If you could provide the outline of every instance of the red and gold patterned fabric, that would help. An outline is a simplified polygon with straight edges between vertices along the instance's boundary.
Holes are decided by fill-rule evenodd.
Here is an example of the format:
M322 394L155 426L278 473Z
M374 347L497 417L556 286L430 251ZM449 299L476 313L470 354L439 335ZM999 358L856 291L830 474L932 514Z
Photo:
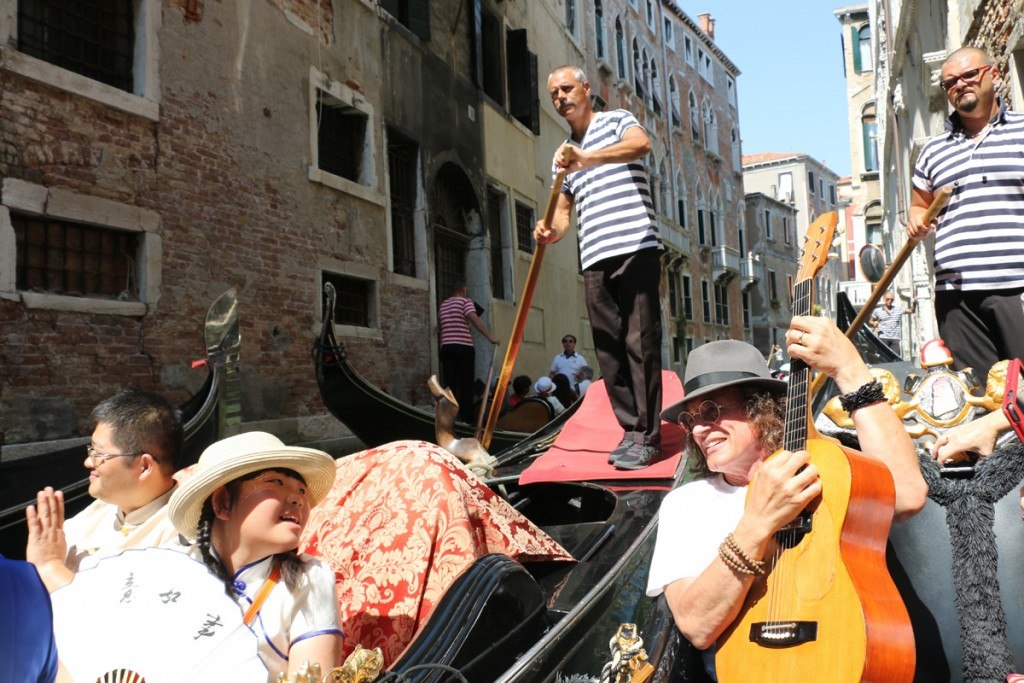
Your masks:
M345 657L360 643L364 648L381 647L387 664L395 660L425 622L447 588L477 558L490 553L503 553L520 561L574 559L553 540L472 475L455 457L432 443L403 440L338 459L336 482L327 497L312 511L299 550L320 557L334 568L338 602L344 639Z

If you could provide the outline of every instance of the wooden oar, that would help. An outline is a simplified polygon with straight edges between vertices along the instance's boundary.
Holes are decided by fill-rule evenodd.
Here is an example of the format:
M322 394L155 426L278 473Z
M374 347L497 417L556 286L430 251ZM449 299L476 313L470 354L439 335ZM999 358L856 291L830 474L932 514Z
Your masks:
M505 356L491 405L483 435L480 441L484 449L489 448L512 371L522 340L528 315L545 250L546 244L537 244L520 300L510 339L506 349ZM564 170L557 173L552 184L543 218L544 224L550 226L566 173Z
M895 277L923 238L909 238L885 272L879 281L875 284L871 294L845 333L848 339L852 339L872 314L878 302ZM936 191L935 195L924 216L923 221L926 225L934 220L948 201L953 191L952 186L946 186ZM815 378L811 387L811 396L815 395L826 380L826 376L820 373Z

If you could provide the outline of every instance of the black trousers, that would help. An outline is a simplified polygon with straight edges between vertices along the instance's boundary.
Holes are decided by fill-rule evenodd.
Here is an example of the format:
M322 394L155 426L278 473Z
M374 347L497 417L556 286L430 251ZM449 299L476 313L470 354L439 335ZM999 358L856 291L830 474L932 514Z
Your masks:
M1021 295L1024 289L971 292L953 291L936 291L935 296L936 315L941 336L953 356L955 369L973 368L979 380L984 383L991 366L1001 360L1016 358L1024 359L1024 310L1022 306Z
M470 424L475 424L476 419L473 414L474 402L474 386L475 354L474 347L461 344L445 344L440 346L440 360L444 384L451 389L459 405L458 420Z
M659 291L660 279L660 250L646 249L637 253L603 260L584 271L587 304L597 358L615 416L627 437L637 443L660 444L660 414L662 409L661 354L662 333Z

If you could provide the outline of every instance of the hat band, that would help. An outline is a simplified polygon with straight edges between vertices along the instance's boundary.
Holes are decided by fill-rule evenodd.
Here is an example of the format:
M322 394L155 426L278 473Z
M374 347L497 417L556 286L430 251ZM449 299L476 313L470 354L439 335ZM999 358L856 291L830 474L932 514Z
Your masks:
M727 372L715 372L702 374L688 381L684 385L684 396L688 395L693 392L713 385L717 385L744 379L766 379L758 373L743 371L729 371Z

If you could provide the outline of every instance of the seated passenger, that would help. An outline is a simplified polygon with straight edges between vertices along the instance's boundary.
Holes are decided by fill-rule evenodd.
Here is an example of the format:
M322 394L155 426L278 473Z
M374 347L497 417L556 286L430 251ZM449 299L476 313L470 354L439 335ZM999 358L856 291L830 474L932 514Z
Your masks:
M739 562L727 562L719 548L728 543L739 557L760 563L774 534L798 515L822 491L818 474L806 451L784 452L765 460L782 446L785 382L772 379L759 350L743 342L728 340L704 344L688 355L683 400L662 412L663 420L677 422L688 429L687 443L699 469L709 476L670 492L662 504L657 539L646 592L652 597L664 593L679 630L698 649L709 649L740 613L755 576L734 568ZM859 393L851 410L862 452L886 463L895 483L895 517L902 520L923 508L927 491L912 441L879 391L859 390L875 381L853 345L827 318L795 317L787 334L789 355L832 378L843 394Z
M547 377L540 377L534 385L534 389L538 397L542 398L552 406L555 416L564 411L565 407L552 393L555 388L553 381Z
M514 408L521 404L528 394L533 383L532 379L526 375L519 375L512 380L512 393L508 400L508 405L509 409Z
M577 372L575 380L577 381L576 390L580 397L584 397L592 382L594 372L592 368L588 366L582 366Z
M335 475L335 462L328 454L312 449L287 446L270 434L254 432L226 438L207 447L191 474L171 497L168 514L177 531L195 545L191 551L224 583L226 592L246 611L246 622L258 635L260 655L273 677L282 671L292 676L304 662L319 663L324 672L339 664L342 639L335 600L333 572L318 561L295 553L312 507L330 491Z
M578 400L579 396L572 387L569 377L563 374L558 374L553 379L554 387L553 396L565 407L571 406Z
M129 548L178 545L178 535L168 520L166 506L175 485L174 475L180 460L183 432L177 410L161 396L138 390L126 390L96 405L91 416L95 426L84 464L89 472L89 494L97 500L79 514L65 522L63 494L48 487L37 494L37 504L26 509L29 533L25 558L36 567L48 590L52 591L70 582L76 572L102 558Z

